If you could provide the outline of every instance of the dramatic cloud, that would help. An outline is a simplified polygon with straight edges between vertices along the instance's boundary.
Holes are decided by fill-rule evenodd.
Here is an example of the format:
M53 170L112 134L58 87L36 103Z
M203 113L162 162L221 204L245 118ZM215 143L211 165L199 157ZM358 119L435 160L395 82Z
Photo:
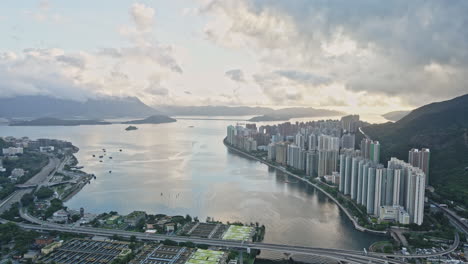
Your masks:
M242 70L238 69L234 69L226 72L225 75L232 80L236 82L245 82L244 74L243 74Z
M153 21L155 10L142 4L135 4L129 9L134 24L123 26L127 31L123 36L128 39L129 46L102 48L95 52L86 52L82 51L70 52L55 48L47 49L28 48L20 52L13 52L9 51L0 53L0 96L31 95L46 95L77 100L84 100L88 98L102 95L121 96L139 96L148 103L159 103L170 98L170 91L164 86L165 81L173 76L182 74L182 69L177 62L174 56L174 47L167 45L162 45L154 39ZM39 9L45 12L51 8L44 1Z
M263 84L272 82L271 78L255 78L267 96L277 101L291 100L295 96L287 96L283 99L276 93L280 91L296 90L298 85L309 83L309 92L315 92L321 89L317 84L331 85L340 84L349 91L356 94L392 97L413 105L426 103L430 100L439 100L466 93L466 78L468 71L468 22L465 18L468 11L468 2L459 0L447 2L434 0L428 1L419 0L411 1L398 0L385 2L368 0L349 1L343 0L312 1L304 0L291 1L273 0L269 1L257 0L212 0L199 11L214 19L205 26L206 37L219 45L231 48L251 50L265 70L255 74L262 75L274 72L288 79L297 81L297 86L277 88L278 81L273 81L273 87ZM283 68L295 68L295 72L283 72ZM314 76L304 76L299 72L313 72Z

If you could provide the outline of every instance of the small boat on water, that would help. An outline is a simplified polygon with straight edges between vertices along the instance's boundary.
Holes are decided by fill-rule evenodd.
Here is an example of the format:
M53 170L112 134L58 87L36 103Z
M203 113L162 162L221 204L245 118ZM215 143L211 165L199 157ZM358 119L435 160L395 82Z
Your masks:
M109 169L109 173L112 173L111 169L110 171Z
M101 155L98 157L101 159L104 157Z
M93 157L95 157L94 153L92 156Z
M100 162L103 162L101 159Z
M112 159L112 157L109 157L109 159Z
M121 152L122 152L122 149L118 150Z

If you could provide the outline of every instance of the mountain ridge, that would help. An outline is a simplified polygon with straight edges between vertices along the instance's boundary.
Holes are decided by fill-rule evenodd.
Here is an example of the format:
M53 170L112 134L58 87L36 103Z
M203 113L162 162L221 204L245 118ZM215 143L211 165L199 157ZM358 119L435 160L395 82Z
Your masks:
M79 101L67 99L63 99L43 95L39 96L20 96L5 98L0 98L0 116L7 118L42 118L46 117L61 118L103 119L107 118L138 117L145 117L156 114L160 114L160 112L148 106L135 97L103 97L91 99L84 101Z
M400 159L407 160L410 148L422 148L426 147L431 149L431 157L429 179L429 184L436 187L436 191L444 197L468 205L468 173L464 170L468 165L468 94L450 100L432 103L416 109L395 123L389 122L383 124L371 125L362 128L365 133L375 140L379 140L382 146L381 160L386 160L394 156Z

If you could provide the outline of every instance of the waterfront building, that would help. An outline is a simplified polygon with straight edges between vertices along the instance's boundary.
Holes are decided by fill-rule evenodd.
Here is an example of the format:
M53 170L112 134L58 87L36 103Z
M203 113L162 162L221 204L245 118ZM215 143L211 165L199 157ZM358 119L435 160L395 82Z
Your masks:
M314 177L317 177L318 175L318 166L319 156L317 151L316 150L306 151L306 175Z
M339 191L342 193L344 193L345 189L345 177L346 159L346 155L344 154L340 154L340 162L339 160L340 168L339 172L340 174L340 178Z
M358 182L359 164L362 158L358 157L353 157L351 163L351 182L350 193L351 199L355 200L357 199L358 189Z
M340 181L340 176L338 172L334 172L330 175L325 175L324 177L327 182L337 185L339 185Z
M294 144L290 144L287 148L287 165L291 167L296 168L299 166L300 160L299 162L300 156L299 158L301 149L298 146Z
M338 163L338 151L336 150L319 150L318 153L318 176L321 177L326 175L330 175L332 172L337 171Z
M361 158L359 161L358 166L358 170L357 189L357 193L356 202L361 205L362 201L363 181L363 173L364 165L366 164L366 160L365 160Z
M346 156L345 161L345 177L344 179L345 183L344 190L344 194L346 195L350 194L351 190L351 183L352 165L352 156Z
M393 195L393 200L394 206L396 202L404 207L410 218L410 222L418 225L422 225L424 214L425 184L425 174L420 168L414 167L410 164L396 158L391 158L388 163L388 167L393 169L396 171L394 175L398 175L394 180L394 188L398 188L398 191L393 190L395 194L399 191L399 196Z
M288 149L288 143L284 142L282 142L275 145L276 151L276 162L282 165L287 165L287 159L288 153L287 155Z
M409 151L408 159L408 163L415 167L419 168L425 173L426 177L426 186L428 185L429 181L429 175L430 155L430 151L428 148L424 148L420 150L418 149L414 149L414 148Z
M367 176L368 182L366 204L367 214L374 214L375 199L376 187L376 167L374 166L370 166L368 170L368 178Z
M267 147L267 159L271 161L275 161L276 159L276 144L272 143L270 143Z
M409 224L410 222L410 216L402 206L381 206L379 212L379 220L384 221L394 221L403 224Z
M386 169L382 167L384 166L380 166L376 169L375 176L375 185L374 189L375 189L373 214L377 216L379 215L380 211L380 207L382 204L382 190L385 189L381 186L383 186L383 181L386 176Z
M408 176L407 183L407 192L406 209L410 216L410 221L418 225L421 225L423 221L424 211L424 206L425 184L425 174L421 169L412 167L411 166L410 173Z
M368 184L368 176L369 168L371 165L371 163L370 162L366 162L363 164L362 171L362 175L361 200L360 204L366 206L367 206L367 202Z

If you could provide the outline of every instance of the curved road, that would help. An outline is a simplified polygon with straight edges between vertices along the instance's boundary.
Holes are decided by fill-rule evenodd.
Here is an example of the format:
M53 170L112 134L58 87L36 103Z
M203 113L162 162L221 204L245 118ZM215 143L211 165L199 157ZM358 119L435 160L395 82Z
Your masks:
M49 158L48 164L42 168L40 172L39 172L26 182L25 184L32 185L37 185L43 182L45 182L49 175L53 175L60 164L60 160L56 158ZM15 203L20 201L24 194L29 193L33 191L33 189L22 189L16 191L9 196L0 203L0 214L1 214L10 209L11 205Z

